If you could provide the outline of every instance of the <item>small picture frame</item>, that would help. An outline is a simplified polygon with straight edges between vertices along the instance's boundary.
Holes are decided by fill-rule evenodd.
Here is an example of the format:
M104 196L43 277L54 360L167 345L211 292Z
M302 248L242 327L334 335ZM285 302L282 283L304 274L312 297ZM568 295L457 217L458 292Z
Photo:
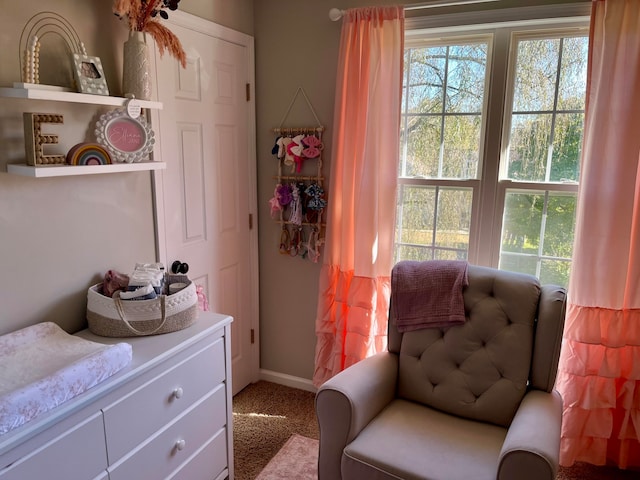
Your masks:
M105 95L109 95L109 92L100 58L73 53L74 75L78 92L88 94Z

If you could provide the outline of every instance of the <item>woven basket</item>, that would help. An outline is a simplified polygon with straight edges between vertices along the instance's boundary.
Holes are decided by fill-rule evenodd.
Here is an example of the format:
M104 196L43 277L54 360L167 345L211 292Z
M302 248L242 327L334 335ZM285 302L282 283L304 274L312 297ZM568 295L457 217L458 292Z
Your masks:
M87 317L89 330L97 335L108 337L129 337L154 335L167 333L183 329L196 322L198 314L198 299L195 285L190 281L186 287L173 295L161 295L151 300L121 300L117 292L112 299L102 294L102 284L96 284L89 288L87 296Z

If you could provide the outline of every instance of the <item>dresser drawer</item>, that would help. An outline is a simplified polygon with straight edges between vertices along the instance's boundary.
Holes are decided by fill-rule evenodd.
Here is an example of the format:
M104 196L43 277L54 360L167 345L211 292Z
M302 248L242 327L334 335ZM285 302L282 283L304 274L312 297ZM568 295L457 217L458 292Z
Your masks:
M225 377L225 363L224 344L222 338L202 348L180 363L155 376L123 398L103 410L105 425L106 440L109 463L112 464L193 404L197 400L223 382ZM223 403L221 410L226 410Z
M0 472L0 480L20 480L46 478L72 480L85 480L97 477L106 470L107 466L106 450L104 436L103 422L101 413L96 413L76 426L38 448L28 455L22 458Z
M192 459L177 472L172 475L168 480L213 480L218 478L227 468L227 457L226 428L218 432Z
M170 475L182 466L191 457L203 447L211 437L211 432L225 432L226 414L226 392L223 385L197 403L184 414L178 417L172 423L142 444L129 455L109 469L109 480L154 479L163 479Z

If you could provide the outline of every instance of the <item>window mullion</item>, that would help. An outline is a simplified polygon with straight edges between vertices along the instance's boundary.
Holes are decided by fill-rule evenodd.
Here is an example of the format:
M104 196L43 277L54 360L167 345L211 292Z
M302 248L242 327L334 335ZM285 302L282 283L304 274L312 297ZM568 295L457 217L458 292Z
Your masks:
M408 129L409 107L409 95L411 87L410 85L411 73L411 66L412 50L409 50L408 59L408 64L406 69L405 94L404 115L402 119L403 123L404 139L403 137L402 144L401 173L402 176L406 176L407 147L408 139Z
M536 276L540 279L541 269L541 263L540 259L543 257L544 247L544 243L546 228L548 210L549 196L549 192L547 189L544 193L544 199L542 216L539 236L538 255L538 260L536 263Z
M450 49L447 45L445 58L443 87L442 98L442 113L440 121L441 124L440 129L440 146L438 168L438 178L442 178L443 174L444 154L445 119L445 115L447 107L447 97L448 75L448 70Z
M403 239L403 202L398 200L397 205L398 211L396 217L396 227L395 256L398 257L398 245L402 243ZM398 187L397 198L401 200L404 196L404 185L399 183ZM396 257L396 261L400 260Z
M440 191L440 187L436 185L435 190L435 201L433 215L433 220L432 237L431 244L433 245L432 254L432 258L435 258L436 237L437 231L437 224L439 205Z
M474 263L493 267L497 267L499 261L502 207L504 200L504 189L500 188L500 164L502 136L505 125L505 113L512 107L507 105L509 98L507 94L507 68L509 61L510 32L505 30L499 30L494 33L488 64L489 72L487 86L487 103L485 109L485 134L483 140L483 167L481 173L481 186L479 190L477 210L478 212L475 239L473 246L473 253L470 257Z
M547 160L545 171L545 182L549 182L551 178L551 174L553 155L553 144L557 114L558 100L562 61L564 38L559 38L559 50L556 70L555 87L554 98L551 121L549 141L548 147Z

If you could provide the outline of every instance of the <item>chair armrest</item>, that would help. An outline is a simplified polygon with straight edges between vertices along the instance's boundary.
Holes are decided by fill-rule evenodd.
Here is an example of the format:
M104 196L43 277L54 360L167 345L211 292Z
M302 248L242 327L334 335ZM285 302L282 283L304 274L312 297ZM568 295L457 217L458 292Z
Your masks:
M317 392L315 402L320 434L320 441L318 467L318 480L341 480L341 461L343 450L358 434L395 396L397 371L397 355L388 352L384 352L362 360L336 375L323 384Z
M535 334L534 349L530 376L532 388L549 392L554 389L563 334L566 306L566 290L562 287L551 285L545 285L541 288Z
M550 393L534 390L526 394L509 428L502 448L497 480L534 480L555 479L558 471L562 414L562 398L556 390Z

